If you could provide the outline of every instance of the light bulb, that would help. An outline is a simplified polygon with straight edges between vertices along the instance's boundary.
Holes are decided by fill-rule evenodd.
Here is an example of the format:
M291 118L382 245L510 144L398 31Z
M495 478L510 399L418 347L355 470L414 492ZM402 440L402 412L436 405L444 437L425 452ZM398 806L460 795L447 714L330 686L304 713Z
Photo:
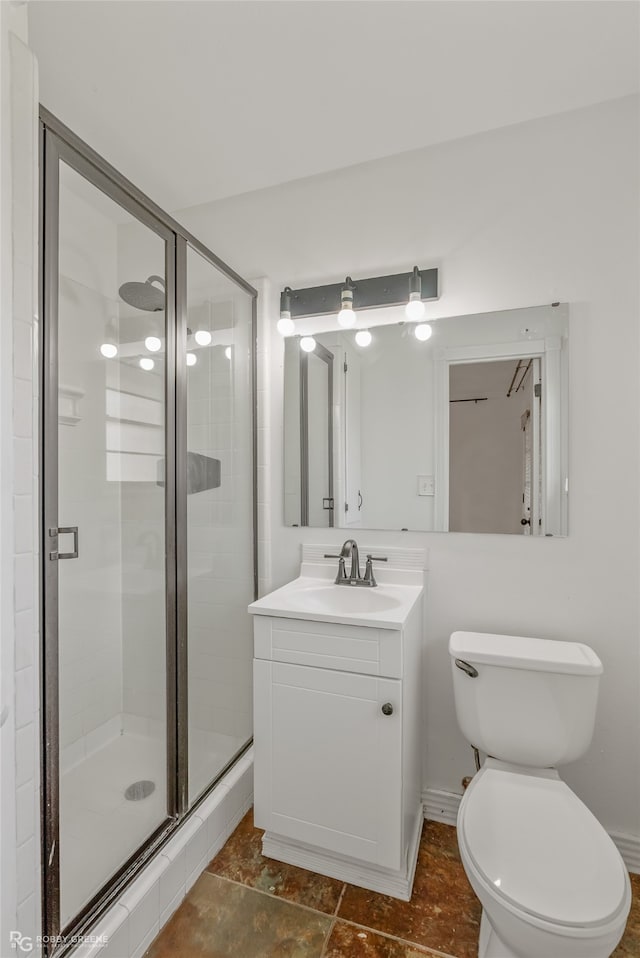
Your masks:
M162 342L158 337L154 336L148 336L145 340L145 347L151 352L156 352L160 350L162 346Z
M408 319L415 321L421 320L425 313L425 306L420 297L420 293L415 293L411 292L409 301L405 307L405 311Z
M342 327L347 328L353 326L355 323L357 318L355 312L350 308L343 308L338 314L338 322Z
M426 341L431 337L432 333L432 328L429 324L425 323L420 323L415 326L414 333L415 337L420 341Z
M201 329L203 330L197 330L194 335L194 338L197 344L201 346L207 346L212 342L212 337L211 333L207 330Z
M231 346L227 346L224 351L225 357L230 361L232 357L232 353Z
M100 352L104 358L110 359L115 357L118 353L118 349L116 345L112 343L103 343L100 347Z
M367 347L372 341L372 335L369 330L364 329L356 332L355 337L356 344L362 347Z
M195 365L197 361L197 357L195 353L191 352L187 352L186 356L186 360L187 366L191 366Z
M345 328L353 326L356 321L356 315L353 309L353 285L350 277L347 277L344 285L341 290L341 308L337 317L339 325Z
M283 312L277 323L277 330L283 337L293 335L295 330L295 326L294 322L291 318L290 313Z
M277 323L277 330L283 337L293 335L295 328L294 322L291 317L291 298L292 292L291 288L286 286L280 295L280 318Z
M301 337L300 344L300 348L304 351L309 353L314 351L316 347L316 341L312 336Z
M148 357L143 357L139 360L139 364L142 369L146 371L151 371L155 365L154 360Z

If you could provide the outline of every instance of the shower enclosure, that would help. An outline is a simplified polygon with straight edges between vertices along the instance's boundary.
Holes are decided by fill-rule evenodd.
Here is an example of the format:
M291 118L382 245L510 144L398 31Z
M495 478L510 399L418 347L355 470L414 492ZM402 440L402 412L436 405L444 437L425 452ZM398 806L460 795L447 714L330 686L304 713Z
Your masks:
M45 935L67 934L86 928L193 808L251 741L251 634L246 606L255 596L257 576L255 538L255 290L48 113L41 110L42 522L43 913Z

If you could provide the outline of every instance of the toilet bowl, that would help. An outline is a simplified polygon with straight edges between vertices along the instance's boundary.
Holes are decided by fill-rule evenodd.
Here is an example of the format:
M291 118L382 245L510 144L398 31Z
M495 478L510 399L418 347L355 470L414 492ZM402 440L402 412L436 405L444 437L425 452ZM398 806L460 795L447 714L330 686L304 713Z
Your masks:
M488 759L469 787L460 806L458 818L458 843L465 871L483 909L478 958L609 958L622 936L631 902L630 880L618 850L595 817L552 769L534 771Z
M457 819L459 849L466 874L483 907L478 958L609 958L623 934L631 903L630 880L620 853L596 818L560 777L555 767L579 758L589 746L593 732L602 664L593 650L580 643L456 631L449 642L457 720L468 742L489 756L471 782L461 802Z

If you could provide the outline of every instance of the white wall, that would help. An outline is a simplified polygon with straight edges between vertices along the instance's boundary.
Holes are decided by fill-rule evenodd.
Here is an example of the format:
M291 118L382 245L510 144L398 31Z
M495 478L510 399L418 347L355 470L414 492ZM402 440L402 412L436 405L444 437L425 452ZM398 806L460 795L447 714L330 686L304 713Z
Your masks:
M482 629L586 641L598 651L605 665L596 731L590 752L563 774L610 830L640 836L640 777L638 659L638 99L627 98L518 125L183 211L178 218L244 275L271 277L274 330L279 288L396 271L414 266L440 265L442 296L433 313L446 316L564 301L571 303L571 343L570 536L566 539L450 534L379 534L380 543L426 546L430 551L429 613L425 644L425 785L459 791L461 777L472 769L471 755L456 726L447 651L448 635L455 629ZM274 587L297 574L301 540L317 541L319 531L284 528L282 521L282 343L272 336L271 557ZM339 530L321 533L322 541L338 543L344 536Z

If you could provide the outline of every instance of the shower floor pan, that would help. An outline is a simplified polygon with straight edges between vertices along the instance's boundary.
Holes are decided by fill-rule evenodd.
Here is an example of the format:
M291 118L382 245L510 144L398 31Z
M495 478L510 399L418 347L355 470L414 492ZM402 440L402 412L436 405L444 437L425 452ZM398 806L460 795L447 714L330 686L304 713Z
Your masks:
M61 916L63 926L74 917L166 817L166 757L164 743L156 738L124 732L60 776L60 856ZM192 743L191 767L196 770L190 793L197 796L243 744L233 737L199 732Z

